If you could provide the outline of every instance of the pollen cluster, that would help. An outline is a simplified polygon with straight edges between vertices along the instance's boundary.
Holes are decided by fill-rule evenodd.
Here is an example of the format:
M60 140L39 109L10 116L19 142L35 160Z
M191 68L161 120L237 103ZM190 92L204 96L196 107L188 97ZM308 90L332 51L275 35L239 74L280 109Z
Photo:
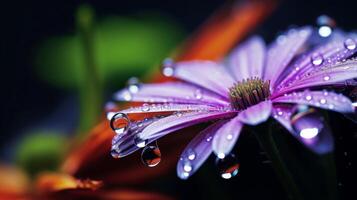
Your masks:
M252 77L254 78L243 79L243 80L236 83L230 88L229 89L229 95L231 102L232 107L235 109L239 110L243 110L249 107L265 100L270 96L270 81L265 81L257 77Z

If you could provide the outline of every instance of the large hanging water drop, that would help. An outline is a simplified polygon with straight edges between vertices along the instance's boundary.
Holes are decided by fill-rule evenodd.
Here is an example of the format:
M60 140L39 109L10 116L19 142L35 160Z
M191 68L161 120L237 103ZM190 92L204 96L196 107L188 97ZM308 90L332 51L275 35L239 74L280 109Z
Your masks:
M144 164L145 165L149 167L154 167L158 165L160 163L161 159L161 152L159 148L156 143L156 145L150 145L145 147L142 151L141 155L141 159Z
M123 134L127 132L130 126L130 120L126 114L124 113L116 113L111 119L110 123L111 129L115 131L115 133L119 134Z
M223 159L217 158L216 163L216 165L219 171L220 176L225 179L229 179L237 175L238 174L240 165L237 158L232 154L226 155Z
M173 76L174 74L174 61L172 59L168 58L164 60L162 64L161 70L163 75L169 77Z
M303 105L299 105L301 106L298 106L296 111L292 116L291 120L292 126L294 130L298 135L300 137L305 140L313 140L318 137L319 133L321 132L324 127L323 119L322 115L318 113L316 109Z

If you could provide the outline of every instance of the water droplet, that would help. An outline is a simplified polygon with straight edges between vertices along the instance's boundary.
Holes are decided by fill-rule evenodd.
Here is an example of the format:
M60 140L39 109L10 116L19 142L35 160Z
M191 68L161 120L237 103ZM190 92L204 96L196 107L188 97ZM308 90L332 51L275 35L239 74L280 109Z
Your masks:
M189 149L187 153L187 155L188 159L192 161L193 160L196 158L196 153L191 149Z
M320 66L323 62L324 60L322 55L318 53L317 54L313 54L311 57L311 61L314 66Z
M131 77L127 82L127 86L130 93L137 93L139 90L140 83L138 78L135 77Z
M324 81L326 81L330 80L330 76L324 76L323 80L324 78Z
M185 172L191 172L193 168L192 167L191 163L187 161L185 163L184 161L183 168Z
M310 95L308 95L304 98L308 101L310 101L312 98L312 96Z
M150 105L145 103L144 103L141 108L142 111L144 112L148 112L150 109Z
M229 179L237 175L239 171L239 165L240 167L238 160L233 154L230 154L225 157L226 158L220 159L218 158L216 161L216 165L220 174L222 178L227 179Z
M144 140L138 136L137 135L134 139L134 142L137 147L142 148L146 146L148 142L148 140Z
M114 158L120 158L120 156L116 149L112 149L111 152L111 156Z
M318 113L316 109L308 107L304 107L304 109L297 109L297 113L296 111L292 116L291 120L292 126L295 132L302 138L306 140L310 140L316 138L323 128L324 128L322 116Z
M196 89L198 90L195 90L194 95L194 97L198 100L202 99L203 95L202 96L202 91L200 89Z
M354 50L356 47L356 43L353 39L349 38L345 40L344 44L345 48L347 48L349 50Z
M149 145L150 146L146 146L142 151L141 155L141 159L144 164L145 165L149 167L154 167L158 165L160 163L161 159L161 152L158 146L156 144L155 146Z
M233 139L233 135L232 134L228 134L226 137L227 140L232 140Z
M162 74L168 77L170 77L174 75L174 63L172 59L168 58L163 61L161 72L162 70Z
M122 98L126 101L131 101L132 99L132 94L127 90L122 93Z
M331 18L325 15L322 15L317 18L317 23L319 27L318 30L319 35L322 37L329 37L332 33L332 29L336 26L336 22Z
M111 119L110 124L111 128L118 134L122 134L126 133L130 126L130 120L126 114L124 113L116 113Z
M326 99L320 99L320 103L323 104L327 103L326 102Z

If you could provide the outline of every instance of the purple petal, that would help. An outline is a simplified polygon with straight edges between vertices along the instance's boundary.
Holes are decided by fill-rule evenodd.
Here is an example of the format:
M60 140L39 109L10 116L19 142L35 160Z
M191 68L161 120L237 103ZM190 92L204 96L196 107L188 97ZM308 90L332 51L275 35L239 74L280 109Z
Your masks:
M269 100L267 100L259 103L246 109L239 113L238 117L240 121L246 124L251 125L256 125L265 121L269 118L272 108L272 102Z
M207 128L202 131L196 136L191 141L187 146L181 155L177 165L177 175L182 179L186 179L198 170L201 165L202 165L212 152L212 140L213 136L218 129L226 122L224 121L220 121L211 125Z
M215 107L206 105L186 104L143 104L142 106L129 108L130 109L121 110L120 113L131 114L137 114L144 113L142 114L148 113L175 112L179 112L198 111L210 112L213 111L222 111L222 109L227 108L228 110L228 107Z
M215 134L213 138L213 140L212 147L214 152L218 157L222 159L227 155L228 155L233 148L240 134L243 125L240 121L239 117L237 116L226 123L220 128L218 130Z
M348 98L340 94L332 93L334 92L320 91L304 91L302 92L296 92L282 96L279 97L272 100L275 103L287 103L304 104L334 111L343 113L354 112L354 107L353 109L352 103Z
M290 105L273 105L273 107L271 115L287 129L288 131L293 132L293 131L290 120L292 115L294 111L294 106Z
M330 66L325 66L324 68L320 68L312 71L304 77L301 77L300 79L293 82L289 86L282 89L278 92L274 93L273 96L279 96L285 93L300 89L312 87L323 86L330 85L339 84L344 81L346 81L350 79L357 78L357 61L353 60L349 60L342 63L337 64Z
M124 89L118 92L114 95L114 99L118 101L128 101L160 103L190 103L194 104L227 105L228 103L226 99L212 92L196 86L190 84L179 82L166 82L168 83L150 84L144 84L140 85L136 92L131 92L130 89Z
M346 59L352 55L357 52L357 48L351 49L346 48L346 41L348 42L350 40L356 42L357 38L354 34L342 37L342 36L337 37L326 44L319 47L307 54L298 59L295 63L291 65L291 71L284 78L277 87L278 90L292 82L317 69L325 67L327 65L335 64L342 61Z
M229 58L229 67L233 74L233 75L237 81L241 81L241 80L253 77L262 77L263 69L265 58L265 44L263 40L259 37L253 37L246 42L236 48L232 53Z
M297 30L290 30L286 35L282 35L278 37L276 42L268 49L266 67L264 73L264 80L271 80L271 86L274 87L276 80L293 58L303 46L311 34L312 30L310 27L304 27Z
M129 130L127 134L121 135L116 135L113 137L112 144L112 155L119 158L124 157L134 152L139 149L140 149L135 143L135 139L137 134L143 130L143 129L159 119L160 118L149 118L151 119L146 119L142 121L134 122L132 122ZM154 141L154 139L147 142L151 143L150 142Z
M161 119L153 123L147 127L141 132L137 136L143 140L155 138L157 139L167 134L186 127L203 122L206 122L212 120L232 117L232 116L236 115L236 112L192 112L188 113L178 113Z
M234 85L234 80L231 76L226 70L223 66L217 63L209 61L190 61L188 62L180 62L176 63L174 72L173 76L180 79L200 86L208 90L215 92L228 100L228 88Z

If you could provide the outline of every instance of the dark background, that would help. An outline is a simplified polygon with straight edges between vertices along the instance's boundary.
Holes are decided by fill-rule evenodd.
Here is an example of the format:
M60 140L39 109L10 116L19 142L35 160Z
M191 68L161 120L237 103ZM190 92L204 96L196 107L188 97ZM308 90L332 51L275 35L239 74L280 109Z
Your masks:
M0 16L1 23L0 78L1 93L0 112L0 145L3 159L8 159L7 150L15 138L27 127L42 121L50 115L60 112L72 113L75 120L76 113L75 106L66 106L66 102L73 101L72 95L49 86L37 78L33 70L32 59L34 49L39 42L49 36L71 33L74 29L74 14L79 5L86 2L92 5L99 17L112 14L119 15L125 15L150 10L164 13L170 16L183 26L187 33L194 31L215 10L223 4L222 0L191 1L187 0L163 0L159 1L22 1L2 2ZM182 182L177 179L173 179L179 188L170 188L170 183L165 187L158 189L170 194L178 195L182 198L194 197L203 198L216 198L209 191L214 191L217 184L226 198L255 199L284 199L284 194L269 165L261 162L265 159L260 156L258 144L252 139L247 136L242 138L242 145L240 149L242 166L240 176L228 181L221 180L217 175L201 179L205 174L216 172L210 162L188 182ZM347 30L354 30L357 26L356 0L338 1L323 0L313 1L290 0L281 2L277 10L262 24L258 28L256 32L263 35L267 40L271 40L278 32L284 30L292 24L299 25L314 24L317 17L322 14L326 14L335 19L340 27ZM333 114L333 128L336 141L336 156L340 190L348 200L348 195L355 195L353 189L356 185L353 181L357 178L353 172L356 168L353 160L356 155L357 134L356 125L347 121L341 115ZM251 152L243 153L244 149ZM158 183L158 188L163 185ZM149 187L155 188L156 184Z

